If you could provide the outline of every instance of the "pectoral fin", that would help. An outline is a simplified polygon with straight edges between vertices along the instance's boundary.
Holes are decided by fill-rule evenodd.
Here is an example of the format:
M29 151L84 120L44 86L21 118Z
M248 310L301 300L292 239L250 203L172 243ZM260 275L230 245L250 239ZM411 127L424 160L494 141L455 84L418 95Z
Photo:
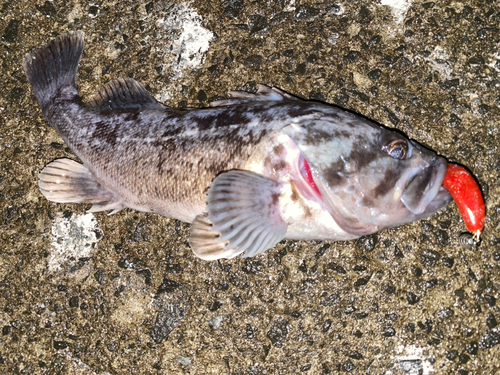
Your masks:
M279 200L281 190L279 183L249 171L242 171L234 170L222 174L215 178L208 191L206 213L196 217L192 225L189 241L194 252L199 257L206 260L213 260L223 258L232 258L244 252L244 257L252 257L274 246L286 236L287 225L283 220L280 213Z
M50 201L61 203L93 203L93 207L88 211L92 212L108 210L113 210L111 214L115 213L126 207L121 202L120 198L113 193L101 186L94 178L88 169L83 165L70 159L62 158L64 159L58 159L50 163L40 172L38 185L43 195Z

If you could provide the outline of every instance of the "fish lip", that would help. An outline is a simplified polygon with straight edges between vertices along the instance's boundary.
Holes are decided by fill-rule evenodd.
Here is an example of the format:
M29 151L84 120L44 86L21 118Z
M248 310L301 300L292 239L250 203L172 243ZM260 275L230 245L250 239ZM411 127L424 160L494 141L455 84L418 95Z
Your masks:
M435 212L449 203L448 198L449 194L442 186L447 167L447 160L441 157L435 156L428 165L420 169L408 182L405 189L402 194L400 199L407 209L416 215L426 215ZM422 189L422 181L430 177L430 181L425 185L423 193L420 194L419 190Z

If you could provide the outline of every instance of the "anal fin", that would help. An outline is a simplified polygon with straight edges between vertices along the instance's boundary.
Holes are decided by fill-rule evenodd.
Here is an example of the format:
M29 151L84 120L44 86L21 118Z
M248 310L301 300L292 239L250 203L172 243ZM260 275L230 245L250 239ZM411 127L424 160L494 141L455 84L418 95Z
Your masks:
M245 252L244 257L254 256L274 246L286 236L287 226L281 216L279 202L281 188L279 183L249 171L234 170L222 174L215 178L208 191L206 213L196 217L192 225L189 241L194 252L200 258L207 260L213 260L223 258L232 258Z
M126 207L118 196L100 185L85 166L70 159L65 158L58 159L50 163L40 172L38 184L41 192L48 200L59 203L93 203L93 207L88 211L93 212L109 210L113 210L111 214L115 213Z

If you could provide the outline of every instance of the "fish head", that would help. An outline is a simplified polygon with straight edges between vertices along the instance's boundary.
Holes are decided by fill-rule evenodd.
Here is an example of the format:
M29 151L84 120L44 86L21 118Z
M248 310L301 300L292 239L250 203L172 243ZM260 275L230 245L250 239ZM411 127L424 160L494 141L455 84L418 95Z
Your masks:
M442 185L447 166L446 160L396 131L386 128L348 112L343 112L334 116L289 125L283 130L298 146L307 162L319 194L316 200L321 202L342 230L354 238L424 218L431 215L447 205L452 198Z

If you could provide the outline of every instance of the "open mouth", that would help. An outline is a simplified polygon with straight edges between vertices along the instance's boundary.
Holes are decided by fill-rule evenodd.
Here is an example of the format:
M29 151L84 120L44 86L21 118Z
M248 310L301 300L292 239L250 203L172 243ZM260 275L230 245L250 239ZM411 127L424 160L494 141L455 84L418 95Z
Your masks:
M401 197L401 201L409 211L416 215L428 214L436 211L445 206L451 199L449 193L441 186L446 172L447 164L446 160L442 158L435 158L431 164L424 168L409 181Z

